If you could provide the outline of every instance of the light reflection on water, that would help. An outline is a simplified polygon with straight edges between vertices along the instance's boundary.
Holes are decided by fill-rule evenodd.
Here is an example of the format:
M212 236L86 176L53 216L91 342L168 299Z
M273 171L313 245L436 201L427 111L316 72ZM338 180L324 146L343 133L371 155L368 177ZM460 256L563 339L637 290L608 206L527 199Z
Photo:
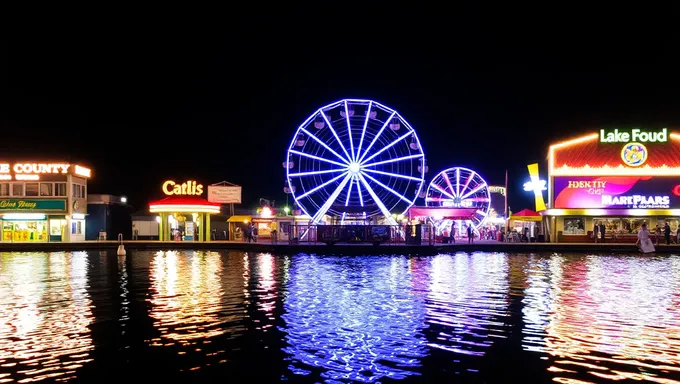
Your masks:
M408 260L404 257L330 258L302 255L293 258L289 273L288 293L285 301L283 319L286 325L280 329L287 335L285 339L288 344L283 350L291 356L290 370L297 374L306 375L317 369L325 380L353 380L363 382L375 382L385 378L400 379L417 374L420 361L427 353L426 341L422 333L425 305L422 299L411 290L411 277Z
M508 273L507 256L503 254L477 254L469 255L461 253L454 256L448 255L440 255L431 259L429 283L429 293L426 308L426 322L438 327L437 339L427 344L431 347L441 349L458 354L476 356L483 356L496 338L504 338L508 303Z
M79 252L70 254L64 253L40 254L0 253L0 382L31 382L45 380L66 380L75 377L76 370L91 361L90 353L94 348L88 327L93 321L91 302L87 290L87 254Z
M525 311L526 331L532 338L531 346L525 345L525 349L547 352L552 358L552 366L548 369L554 373L556 382L597 382L601 380L628 380L675 383L680 375L680 308L678 304L680 273L679 258L583 257L555 257L538 261L528 273L531 285L526 294L529 311Z
M680 256L647 257L629 256L462 254L427 257L389 256L348 257L299 255L283 256L261 253L184 251L180 252L132 252L123 258L104 253L70 253L0 254L0 383L63 380L84 375L107 377L106 367L123 372L130 367L144 367L159 361L165 374L184 372L186 380L210 377L237 382L255 382L254 376L298 382L384 382L388 380L444 382L465 381L510 382L497 364L513 361L503 369L538 369L545 380L563 383L621 381L680 383ZM537 378L529 377L522 382L537 382Z

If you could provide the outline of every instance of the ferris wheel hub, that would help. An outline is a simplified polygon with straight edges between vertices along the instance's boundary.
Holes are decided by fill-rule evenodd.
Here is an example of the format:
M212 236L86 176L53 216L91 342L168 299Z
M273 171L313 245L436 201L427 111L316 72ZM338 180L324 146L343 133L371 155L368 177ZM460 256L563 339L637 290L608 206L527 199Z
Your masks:
M348 167L349 171L353 174L358 174L361 170L361 164L356 162L351 162Z

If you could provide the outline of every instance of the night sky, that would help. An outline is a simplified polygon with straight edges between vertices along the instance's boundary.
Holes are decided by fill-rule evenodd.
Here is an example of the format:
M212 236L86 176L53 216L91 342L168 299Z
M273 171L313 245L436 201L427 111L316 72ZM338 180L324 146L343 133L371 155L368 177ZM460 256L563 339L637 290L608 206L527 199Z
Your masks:
M260 197L276 200L278 206L285 204L283 159L296 127L321 106L342 98L371 98L397 110L417 130L430 166L429 178L451 165L475 168L491 184L503 185L506 168L510 177L510 205L514 211L533 207L533 197L521 189L528 177L526 165L538 161L545 177L547 144L604 127L674 127L680 119L680 99L673 41L611 31L595 38L578 28L548 39L537 28L517 36L512 29L487 30L479 26L437 31L402 28L390 23L366 40L358 33L328 39L315 22L291 34L265 21L237 33L233 29L173 33L87 30L68 33L14 34L0 45L2 106L0 151L2 160L64 160L89 164L95 172L88 192L126 195L134 206L143 209L148 201L161 197L160 185L164 179L195 179L208 184L225 180L243 186L244 207L255 204Z

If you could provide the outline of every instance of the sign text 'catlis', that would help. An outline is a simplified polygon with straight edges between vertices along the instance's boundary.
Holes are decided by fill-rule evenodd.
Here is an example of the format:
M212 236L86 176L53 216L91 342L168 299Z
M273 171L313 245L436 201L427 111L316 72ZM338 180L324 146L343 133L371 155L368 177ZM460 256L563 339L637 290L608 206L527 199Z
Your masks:
M162 188L163 192L167 195L184 195L195 196L203 194L203 185L196 182L197 181L190 180L180 184L172 180L164 181Z

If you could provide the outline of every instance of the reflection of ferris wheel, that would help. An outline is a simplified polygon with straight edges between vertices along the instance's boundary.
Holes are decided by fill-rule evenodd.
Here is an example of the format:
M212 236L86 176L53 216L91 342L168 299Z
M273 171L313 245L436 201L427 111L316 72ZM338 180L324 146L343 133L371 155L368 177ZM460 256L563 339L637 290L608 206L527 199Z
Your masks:
M415 130L395 111L372 100L344 99L323 107L310 116L296 131L287 151L287 159L283 164L286 169L286 180L285 191L292 194L298 206L318 224L325 214L339 217L344 222L346 218L364 218L382 214L391 223L396 224L392 215L405 213L418 196L422 187L426 168L424 154Z
M465 208L476 208L475 212L470 221L475 228L479 228L485 221L490 211L490 194L488 186L486 182L479 174L472 170L460 167L455 167L444 170L434 177L430 183L427 191L426 202L426 206Z

